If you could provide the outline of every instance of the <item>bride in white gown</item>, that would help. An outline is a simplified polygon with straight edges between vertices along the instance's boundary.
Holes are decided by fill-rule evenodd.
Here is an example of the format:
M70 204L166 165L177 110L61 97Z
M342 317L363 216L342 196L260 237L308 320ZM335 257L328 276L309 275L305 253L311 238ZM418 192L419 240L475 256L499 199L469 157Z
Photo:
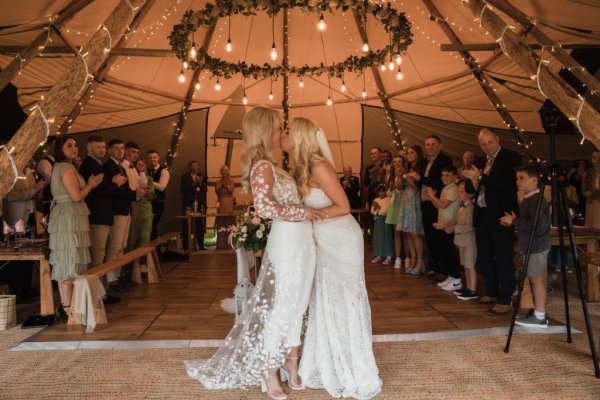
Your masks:
M332 397L350 397L358 399L371 399L381 391L382 385L372 348L371 312L366 289L364 273L364 246L361 228L349 212L349 204L332 163L332 157L325 135L311 120L296 117L290 125L289 137L282 136L282 149L292 153L297 166L294 175L305 204L318 209L324 213L325 219L312 223L317 247L317 262L314 285L310 301L308 323L300 366L300 374L303 384L311 388L324 388Z
M287 399L276 374L280 368L290 381L288 385L293 389L300 390L304 388L299 382L297 349L300 344L303 317L309 303L315 268L315 248L311 220L317 219L321 214L318 210L302 205L294 180L283 171L276 168L271 155L272 147L279 147L281 131L279 117L276 111L263 107L256 107L245 116L243 123L244 152L242 157L243 181L252 191L255 210L261 217L273 219L260 273L248 305L248 313L243 324L235 325L225 339L224 343L210 359L185 361L188 374L209 389L246 388L260 384L269 397L278 400Z

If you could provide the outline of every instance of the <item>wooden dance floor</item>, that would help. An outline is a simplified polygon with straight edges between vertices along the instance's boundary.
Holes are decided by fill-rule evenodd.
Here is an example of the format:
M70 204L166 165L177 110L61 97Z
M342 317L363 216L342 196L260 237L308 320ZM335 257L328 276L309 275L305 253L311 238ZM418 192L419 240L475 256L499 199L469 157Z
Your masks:
M118 293L123 298L121 302L107 307L108 324L98 325L94 334L85 334L83 327L56 324L31 337L29 341L45 342L86 341L193 340L208 340L223 339L233 324L233 316L220 309L220 301L231 296L236 283L236 258L234 253L216 253L209 250L193 254L189 262L163 263L161 283L150 285L143 283L128 293ZM451 293L443 291L423 277L411 276L387 266L369 265L370 254L366 254L366 279L372 310L373 334L378 335L407 334L460 331L500 327L505 328L509 326L510 316L487 316L489 306L470 301L460 301Z

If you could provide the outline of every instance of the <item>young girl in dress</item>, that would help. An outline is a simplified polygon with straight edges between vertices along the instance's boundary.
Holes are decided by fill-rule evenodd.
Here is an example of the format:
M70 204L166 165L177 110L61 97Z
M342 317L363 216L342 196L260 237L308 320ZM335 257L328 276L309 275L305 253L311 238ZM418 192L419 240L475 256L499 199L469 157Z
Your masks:
M388 193L391 197L390 204L386 217L385 222L391 226L393 233L395 259L394 266L395 269L401 269L401 256L403 236L403 232L394 229L397 223L402 193L405 186L405 181L403 177L405 170L404 168L405 160L402 156L398 155L393 158L391 171L389 179L387 183Z
M391 199L387 194L387 185L381 184L376 187L377 196L373 201L371 208L371 213L374 217L373 242L373 253L374 257L371 261L372 264L379 264L388 265L392 263L392 258L394 254L394 250L392 226L385 222Z

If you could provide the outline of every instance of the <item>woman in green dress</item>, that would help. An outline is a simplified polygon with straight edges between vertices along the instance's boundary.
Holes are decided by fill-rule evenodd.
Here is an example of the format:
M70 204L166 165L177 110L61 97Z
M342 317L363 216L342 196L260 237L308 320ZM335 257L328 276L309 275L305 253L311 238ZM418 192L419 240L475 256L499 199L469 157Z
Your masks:
M65 319L68 315L73 287L73 280L85 271L90 260L89 248L90 244L89 233L88 208L84 200L91 190L102 182L103 174L91 175L86 183L74 167L73 162L78 154L77 144L73 138L59 137L55 142L55 164L52 171L51 190L53 196L48 227L50 255L49 261L52 266L52 279L58 282L61 304L58 309L59 315Z
M146 172L146 166L142 159L138 159L135 163L135 167L139 174L139 179L140 187L147 190L144 196L137 200L139 215L139 229L137 243L137 247L138 247L149 242L152 228L153 213L152 210L152 201L155 197L155 191L153 179Z

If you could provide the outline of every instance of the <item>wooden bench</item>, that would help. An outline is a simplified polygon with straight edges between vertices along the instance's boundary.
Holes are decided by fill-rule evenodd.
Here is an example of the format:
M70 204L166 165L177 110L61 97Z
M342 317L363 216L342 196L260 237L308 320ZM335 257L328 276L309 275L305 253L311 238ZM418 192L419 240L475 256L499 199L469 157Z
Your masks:
M176 238L178 243L177 247L180 248L180 239L179 232L170 232L160 236L141 246L120 256L115 259L96 266L91 268L86 271L86 275L93 275L99 278L118 268L122 267L130 263L134 263L132 279L138 283L142 283L141 274L141 268L139 264L139 259L146 256L146 265L149 284L158 283L161 272L159 260L156 251L157 247L168 242L171 239ZM104 308L101 304L96 310L96 320L98 324L107 322ZM74 289L73 291L69 318L68 325L76 324L72 314L76 307L76 294Z

